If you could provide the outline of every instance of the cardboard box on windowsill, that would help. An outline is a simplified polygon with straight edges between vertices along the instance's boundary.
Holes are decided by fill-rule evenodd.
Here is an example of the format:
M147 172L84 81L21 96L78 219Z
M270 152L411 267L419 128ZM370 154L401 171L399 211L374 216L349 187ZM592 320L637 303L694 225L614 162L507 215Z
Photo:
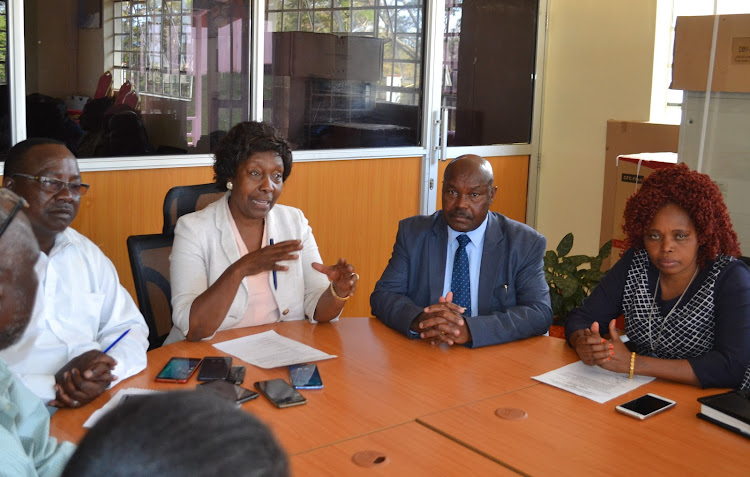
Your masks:
M617 157L617 181L615 193L614 218L612 234L612 250L609 260L609 268L619 259L621 254L625 249L625 235L622 229L624 221L623 214L627 199L637 191L644 179L657 169L675 166L678 161L678 154L669 152L661 152L657 153L645 153L621 155Z
M708 16L681 16L677 18L675 30L672 89L706 92L715 16ZM711 91L716 91L750 93L750 14L718 15L718 25Z

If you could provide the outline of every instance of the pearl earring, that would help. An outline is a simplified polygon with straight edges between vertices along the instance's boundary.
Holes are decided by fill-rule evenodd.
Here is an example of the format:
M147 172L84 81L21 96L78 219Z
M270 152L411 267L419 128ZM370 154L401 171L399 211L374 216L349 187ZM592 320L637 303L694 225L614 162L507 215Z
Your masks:
M226 184L226 188L231 191L233 188L233 183L230 181L229 180Z

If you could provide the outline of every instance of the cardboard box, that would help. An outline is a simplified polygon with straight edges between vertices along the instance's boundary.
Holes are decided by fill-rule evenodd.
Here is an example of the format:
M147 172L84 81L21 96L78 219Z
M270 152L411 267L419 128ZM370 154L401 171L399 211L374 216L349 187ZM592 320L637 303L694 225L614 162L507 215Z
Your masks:
M608 120L607 125L604 175L603 186L601 224L600 233L600 247L612 238L613 223L615 219L614 207L617 181L617 156L644 151L657 152L678 152L678 144L680 136L680 126L676 125L633 121Z
M706 91L715 16L678 16L675 31L672 89L696 91ZM711 90L729 92L750 92L750 14L719 15L713 75Z
M617 157L617 178L615 192L614 216L612 234L612 251L610 257L610 267L618 260L621 254L625 249L625 235L622 228L624 222L623 215L627 199L637 191L644 179L657 169L674 166L678 160L678 154L667 152L647 153L623 155Z

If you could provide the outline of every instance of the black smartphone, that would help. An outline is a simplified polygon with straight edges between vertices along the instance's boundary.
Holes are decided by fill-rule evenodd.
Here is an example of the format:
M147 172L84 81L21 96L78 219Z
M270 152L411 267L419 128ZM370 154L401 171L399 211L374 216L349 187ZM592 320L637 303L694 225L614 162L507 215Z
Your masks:
M172 357L157 375L154 381L165 382L170 382L183 383L187 382L190 377L200 364L202 360L198 358Z
M232 382L235 384L242 384L244 380L246 372L246 366L232 366L228 376L227 381Z
M257 382L253 385L277 407L282 408L304 404L308 401L300 394L288 383L282 379L273 379L265 381Z
M200 367L197 379L200 381L206 381L220 379L224 380L228 377L231 367L232 357L205 357Z
M225 380L212 380L197 385L196 389L203 391L210 391L222 397L230 400L238 404L257 398L259 394L253 391Z
M292 386L296 389L320 389L324 387L316 364L296 364L289 366L290 379Z
M676 401L662 397L651 393L649 393L640 397L615 407L617 411L635 418L642 420L675 406Z

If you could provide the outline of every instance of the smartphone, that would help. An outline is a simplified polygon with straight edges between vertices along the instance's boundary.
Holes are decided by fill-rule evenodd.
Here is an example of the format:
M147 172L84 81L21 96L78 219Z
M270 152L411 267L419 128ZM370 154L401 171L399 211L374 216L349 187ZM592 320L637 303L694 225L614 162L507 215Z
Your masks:
M246 366L232 366L228 376L227 381L232 382L235 384L242 384L244 380L246 372Z
M272 380L257 382L253 385L277 407L282 408L304 404L308 401L300 394L288 383L282 379L272 379Z
M222 397L230 400L238 404L257 398L259 394L253 391L225 380L211 380L197 385L196 389L203 391L210 391Z
M154 381L165 382L170 382L183 383L187 382L190 377L200 364L202 360L198 358L172 357L157 375Z
M615 408L617 411L632 417L642 420L675 406L677 402L651 393L649 393L638 398L617 406Z
M324 387L316 364L296 364L289 366L290 377L292 386L296 389L320 389Z
M206 381L220 379L224 380L228 377L231 367L232 357L205 357L200 367L197 379L200 381Z

